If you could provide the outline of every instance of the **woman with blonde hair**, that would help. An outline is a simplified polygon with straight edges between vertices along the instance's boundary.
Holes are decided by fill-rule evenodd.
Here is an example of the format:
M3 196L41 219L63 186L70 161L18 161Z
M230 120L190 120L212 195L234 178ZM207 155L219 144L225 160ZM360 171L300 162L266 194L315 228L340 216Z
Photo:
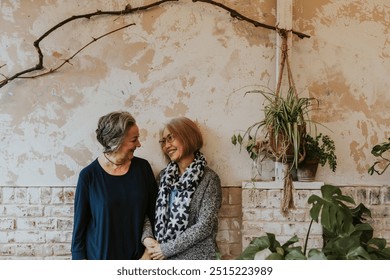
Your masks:
M216 259L217 248L216 239L218 227L218 214L221 204L221 185L219 176L208 166L205 157L200 150L203 145L203 137L197 125L190 119L183 117L173 119L164 126L160 133L160 142L162 151L168 163L160 173L158 181L159 189L156 204L155 229L155 240L151 238L145 238L143 241L153 259L187 259L191 260L206 259Z

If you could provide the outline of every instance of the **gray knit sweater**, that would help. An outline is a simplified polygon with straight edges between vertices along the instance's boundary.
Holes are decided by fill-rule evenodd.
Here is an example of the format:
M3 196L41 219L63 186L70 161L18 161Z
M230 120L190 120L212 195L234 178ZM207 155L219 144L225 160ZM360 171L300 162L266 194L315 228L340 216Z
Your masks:
M216 238L218 227L218 213L221 205L222 197L221 184L219 176L211 169L206 167L202 178L194 193L190 204L189 215L189 222L186 230L179 235L176 239L161 244L161 249L163 253L168 259L191 260L215 259L218 250L216 242Z

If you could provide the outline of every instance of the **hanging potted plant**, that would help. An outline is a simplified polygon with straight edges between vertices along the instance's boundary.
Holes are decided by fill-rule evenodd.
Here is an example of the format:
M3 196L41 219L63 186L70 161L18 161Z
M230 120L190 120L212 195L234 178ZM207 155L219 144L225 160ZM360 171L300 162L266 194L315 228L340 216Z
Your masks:
M298 163L304 159L305 155L305 147L302 147L303 139L305 138L307 125L312 123L309 114L313 107L318 102L315 98L303 97L298 96L293 80L291 71L288 60L287 41L287 35L285 31L280 33L283 40L281 58L280 69L276 91L260 89L245 92L248 93L259 93L263 95L265 99L264 110L264 119L248 127L244 134L233 135L232 140L233 144L243 144L247 138L257 140L260 132L267 140L268 146L266 150L270 152L276 161L283 164L288 167L282 169L287 171L283 176L284 184L283 189L284 189L281 208L284 215L287 215L289 210L294 208L292 192L293 188L292 169L298 167ZM283 94L281 90L283 71L285 64L287 66L288 82L288 88L287 93Z
M264 107L264 112L265 116L263 121L259 123L255 127L257 131L261 127L266 129L266 133L269 140L270 149L276 160L286 163L291 163L291 166L297 167L299 162L301 162L305 156L305 151L302 147L303 140L306 134L306 124L311 123L309 113L312 108L314 98L299 97L293 88L290 87L285 97L270 92L260 91L266 99L267 104Z
M304 181L309 182L315 180L317 169L319 164L323 167L327 162L330 169L335 172L337 165L337 157L335 153L335 146L334 142L328 135L324 135L321 133L316 136L317 137L313 137L307 133L303 141L303 145L302 145L305 149L305 157L303 161L298 164L297 175L299 181Z
M231 140L234 145L238 144L241 146L246 143L245 147L249 154L251 159L255 159L259 153L259 143L258 139L262 137L268 141L261 141L261 151L265 150L272 154L275 160L287 163L292 163L293 166L298 167L298 163L302 161L305 156L305 149L301 146L306 135L306 125L312 123L308 114L312 109L313 105L313 101L318 101L314 98L300 97L295 93L294 88L289 88L286 98L270 91L262 90L254 90L246 92L248 93L260 93L265 97L264 114L264 119L255 123L247 128L243 135L239 133L232 136Z
M292 179L291 172L293 167L297 168L299 163L305 158L305 148L302 144L306 136L306 131L307 125L312 123L309 113L313 108L313 105L318 104L316 98L300 97L291 86L285 96L262 89L250 91L246 93L260 93L265 97L264 114L264 119L255 123L247 128L243 135L235 133L232 137L232 142L234 145L238 144L241 146L245 143L256 143L255 139L257 139L261 136L268 140L265 142L267 147L262 149L267 151L273 158L277 162L288 165L287 172L284 176L285 187L289 187L291 197ZM247 151L254 157L253 148L256 146L246 145ZM284 212L292 205L288 201L287 205L282 206Z

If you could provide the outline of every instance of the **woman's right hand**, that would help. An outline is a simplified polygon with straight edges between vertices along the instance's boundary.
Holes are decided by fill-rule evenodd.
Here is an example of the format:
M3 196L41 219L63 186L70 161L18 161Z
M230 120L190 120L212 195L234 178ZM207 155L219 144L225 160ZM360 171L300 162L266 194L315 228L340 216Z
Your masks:
M156 246L158 245L158 241L150 237L148 237L143 240L143 245L149 250L150 250Z

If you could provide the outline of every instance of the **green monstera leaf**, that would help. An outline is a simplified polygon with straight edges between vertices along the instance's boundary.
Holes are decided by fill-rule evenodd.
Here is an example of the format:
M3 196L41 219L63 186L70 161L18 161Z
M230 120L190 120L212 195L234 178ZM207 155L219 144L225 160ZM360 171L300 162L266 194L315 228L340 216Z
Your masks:
M328 235L335 236L344 236L345 234L349 235L353 230L353 217L351 213L350 209L345 203L355 204L354 200L348 196L342 195L341 190L337 187L330 185L324 185L321 189L322 197L315 195L309 196L308 203L313 205L310 211L311 218L316 222L319 223L319 216L321 219L321 223L324 229Z
M266 260L376 260L390 260L390 248L384 238L373 238L373 229L371 225L366 223L367 217L371 217L371 211L361 204L354 208L352 207L355 203L353 199L349 196L342 195L340 188L332 185L324 185L321 189L322 197L315 195L311 195L307 202L312 205L310 213L312 219L307 233L303 252L301 246L294 246L295 242L299 242L299 238L295 235L282 245L276 239L274 234L268 233L264 236L255 238L239 257L238 259L254 259L256 254L260 251ZM317 222L322 226L323 232L323 248L311 248L306 257L307 242L309 238L310 229L313 222Z
M307 259L302 252L301 247L292 247L290 246L299 241L298 237L295 235L282 245L276 239L274 234L267 232L265 236L258 237L252 240L248 246L241 254L237 259L240 260L253 260L257 253L267 249L271 253L264 259L271 260L297 259Z
M241 254L236 258L239 260L253 260L255 256L258 252L268 248L271 246L271 242L269 237L268 234L265 236L258 237L254 239L250 242L250 243Z

